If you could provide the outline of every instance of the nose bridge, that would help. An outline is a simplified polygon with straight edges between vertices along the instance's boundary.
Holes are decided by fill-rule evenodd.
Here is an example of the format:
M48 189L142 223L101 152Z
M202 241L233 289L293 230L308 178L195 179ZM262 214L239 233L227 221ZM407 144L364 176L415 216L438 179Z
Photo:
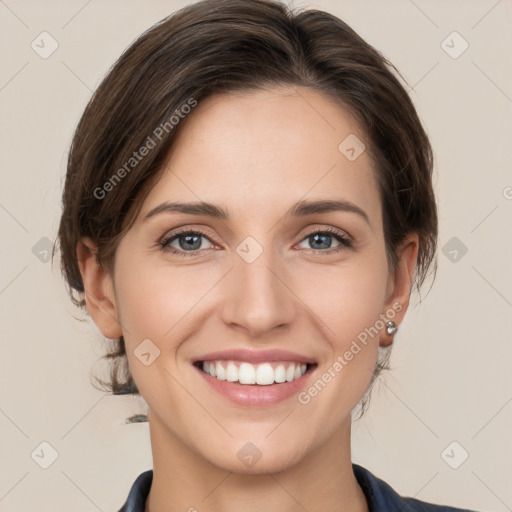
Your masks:
M237 252L234 256L234 266L230 273L223 311L224 321L228 324L237 324L245 328L252 337L260 336L275 327L287 324L292 321L295 309L293 295L285 284L286 277L283 273L283 265L279 265L277 252L270 247L263 248L255 239L247 238L237 248Z

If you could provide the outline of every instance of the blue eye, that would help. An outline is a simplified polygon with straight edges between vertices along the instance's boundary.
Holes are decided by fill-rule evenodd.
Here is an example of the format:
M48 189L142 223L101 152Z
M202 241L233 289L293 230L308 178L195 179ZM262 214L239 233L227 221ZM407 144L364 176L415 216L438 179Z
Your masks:
M182 256L195 256L204 249L209 249L213 244L207 235L199 230L184 229L161 241L159 244L162 250L171 254L176 254ZM311 244L311 249L319 253L325 253L329 254L341 251L352 247L352 240L339 231L332 229L325 229L312 232L303 239L301 243L305 242ZM206 239L211 245L210 247L202 247L202 239ZM337 246L331 247L333 238L338 242ZM170 245L175 242L178 242L178 247Z
M313 250L318 250L329 253L343 250L343 249L352 247L352 243L350 239L337 231L328 229L326 230L313 232L307 236L304 240L311 244ZM339 244L332 249L331 245L333 237ZM325 242L325 240L330 240L330 242ZM326 247L327 244L330 247ZM326 250L321 250L322 249L328 249Z
M161 242L162 249L171 253L171 254L182 253L188 253L185 255L195 255L201 248L203 238L209 240L207 236L203 232L199 231L184 230L184 231L179 232ZM170 244L176 241L178 242L179 248L173 247Z

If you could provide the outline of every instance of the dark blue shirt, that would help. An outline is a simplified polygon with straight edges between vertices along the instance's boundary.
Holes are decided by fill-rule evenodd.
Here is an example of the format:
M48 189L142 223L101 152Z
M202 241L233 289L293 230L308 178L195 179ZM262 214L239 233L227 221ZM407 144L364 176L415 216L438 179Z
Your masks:
M399 496L386 482L376 477L366 469L356 464L352 464L354 474L366 498L370 512L475 512L468 509L462 509L439 505L431 504L413 498L403 497ZM144 512L145 503L150 491L153 475L153 470L148 470L139 475L135 481L129 493L127 500L119 512Z

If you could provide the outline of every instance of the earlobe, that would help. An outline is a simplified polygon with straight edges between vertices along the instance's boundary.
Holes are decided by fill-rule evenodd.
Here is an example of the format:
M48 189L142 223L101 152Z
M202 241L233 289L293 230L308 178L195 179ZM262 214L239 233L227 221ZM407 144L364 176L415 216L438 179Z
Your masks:
M414 274L417 260L419 245L418 235L414 233L407 236L400 246L397 251L397 264L396 271L390 275L389 288L390 292L386 300L385 308L386 322L391 321L395 323L395 328L383 329L379 339L380 346L387 347L393 343L393 337L397 331L399 326L403 319L408 308L411 294Z
M112 339L119 338L122 334L122 330L119 323L112 278L109 272L98 264L97 257L97 249L95 243L88 237L83 237L77 244L76 252L80 271L84 287L85 298L88 312L98 328L106 337Z

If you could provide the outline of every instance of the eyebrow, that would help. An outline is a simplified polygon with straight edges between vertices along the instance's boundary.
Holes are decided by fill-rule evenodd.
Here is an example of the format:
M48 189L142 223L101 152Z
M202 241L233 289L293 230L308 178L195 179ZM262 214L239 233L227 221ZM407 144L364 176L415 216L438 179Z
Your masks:
M361 217L371 226L368 216L365 211L358 206L348 201L342 200L319 200L313 201L302 200L297 203L285 213L284 218L297 217L302 217L313 214L325 213L339 211L355 213ZM177 213L210 217L222 220L230 220L230 214L220 206L212 203L202 202L190 202L186 203L172 202L164 202L150 210L145 216L143 220L145 222L156 215L164 213Z

